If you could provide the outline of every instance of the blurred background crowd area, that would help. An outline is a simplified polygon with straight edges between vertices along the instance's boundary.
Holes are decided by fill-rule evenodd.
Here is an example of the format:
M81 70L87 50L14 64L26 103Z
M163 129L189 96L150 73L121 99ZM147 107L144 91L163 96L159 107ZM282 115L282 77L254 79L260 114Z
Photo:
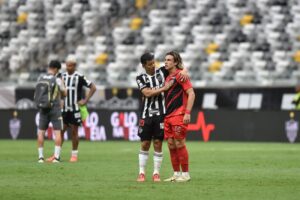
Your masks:
M163 66L165 53L171 50L177 50L181 55L195 87L211 86L294 86L300 79L300 4L298 0L0 0L0 83L22 85L35 82L40 73L45 71L48 62L52 59L57 59L63 62L70 55L76 56L78 69L98 85L117 87L121 86L132 87L136 86L135 77L143 70L139 62L140 55L146 51L153 51L156 57L157 66Z

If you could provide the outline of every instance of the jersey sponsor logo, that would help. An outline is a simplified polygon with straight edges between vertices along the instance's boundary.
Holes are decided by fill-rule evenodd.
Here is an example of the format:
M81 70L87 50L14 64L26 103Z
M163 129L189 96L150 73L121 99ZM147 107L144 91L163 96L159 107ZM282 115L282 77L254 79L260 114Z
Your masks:
M150 109L149 112L151 114L155 114L159 113L159 110L155 109Z

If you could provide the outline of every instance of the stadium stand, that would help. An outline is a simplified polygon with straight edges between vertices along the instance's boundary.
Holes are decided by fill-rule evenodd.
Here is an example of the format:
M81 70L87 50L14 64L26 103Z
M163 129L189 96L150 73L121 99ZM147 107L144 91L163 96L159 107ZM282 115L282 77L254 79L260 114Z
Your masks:
M213 0L168 0L75 0L0 0L0 67L1 71L0 80L22 83L35 80L46 64L51 58L56 58L62 61L70 54L74 54L78 60L78 70L90 75L90 79L101 85L122 86L136 86L135 77L141 70L138 57L146 50L154 51L158 63L163 63L165 52L175 49L180 52L184 60L185 66L189 69L194 86L209 85L264 85L269 86L278 85L289 86L297 84L300 77L299 65L300 61L300 3L296 0Z

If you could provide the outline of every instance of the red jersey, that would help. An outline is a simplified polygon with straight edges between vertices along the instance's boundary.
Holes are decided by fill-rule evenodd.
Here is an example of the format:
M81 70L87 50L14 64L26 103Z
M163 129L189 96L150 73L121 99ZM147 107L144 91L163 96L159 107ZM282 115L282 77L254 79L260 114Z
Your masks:
M168 82L173 79L175 81L171 88L167 91L166 96L166 117L174 116L179 115L183 115L185 112L188 96L185 91L193 87L189 79L184 82L180 81L180 76L179 72L182 70L177 69L175 73L171 74L167 77L165 82Z

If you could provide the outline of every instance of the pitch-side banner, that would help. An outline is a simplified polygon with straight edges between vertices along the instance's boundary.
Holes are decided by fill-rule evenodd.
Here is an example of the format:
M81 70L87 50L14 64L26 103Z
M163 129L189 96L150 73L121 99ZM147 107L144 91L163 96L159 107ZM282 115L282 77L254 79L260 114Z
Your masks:
M192 113L192 120L189 126L187 139L197 141L265 141L288 142L295 142L299 141L298 132L298 122L300 119L300 112L295 112L293 118L290 117L290 112L284 111L241 111L219 110L205 110L195 109ZM81 139L95 141L118 140L139 141L138 130L139 112L127 110L129 111L93 110L89 110L90 113L83 126L79 128L79 135ZM39 116L37 110L21 110L17 111L9 110L0 110L0 139L35 139L36 135ZM46 138L53 139L51 123L46 134ZM65 132L65 138L69 139L69 134Z

